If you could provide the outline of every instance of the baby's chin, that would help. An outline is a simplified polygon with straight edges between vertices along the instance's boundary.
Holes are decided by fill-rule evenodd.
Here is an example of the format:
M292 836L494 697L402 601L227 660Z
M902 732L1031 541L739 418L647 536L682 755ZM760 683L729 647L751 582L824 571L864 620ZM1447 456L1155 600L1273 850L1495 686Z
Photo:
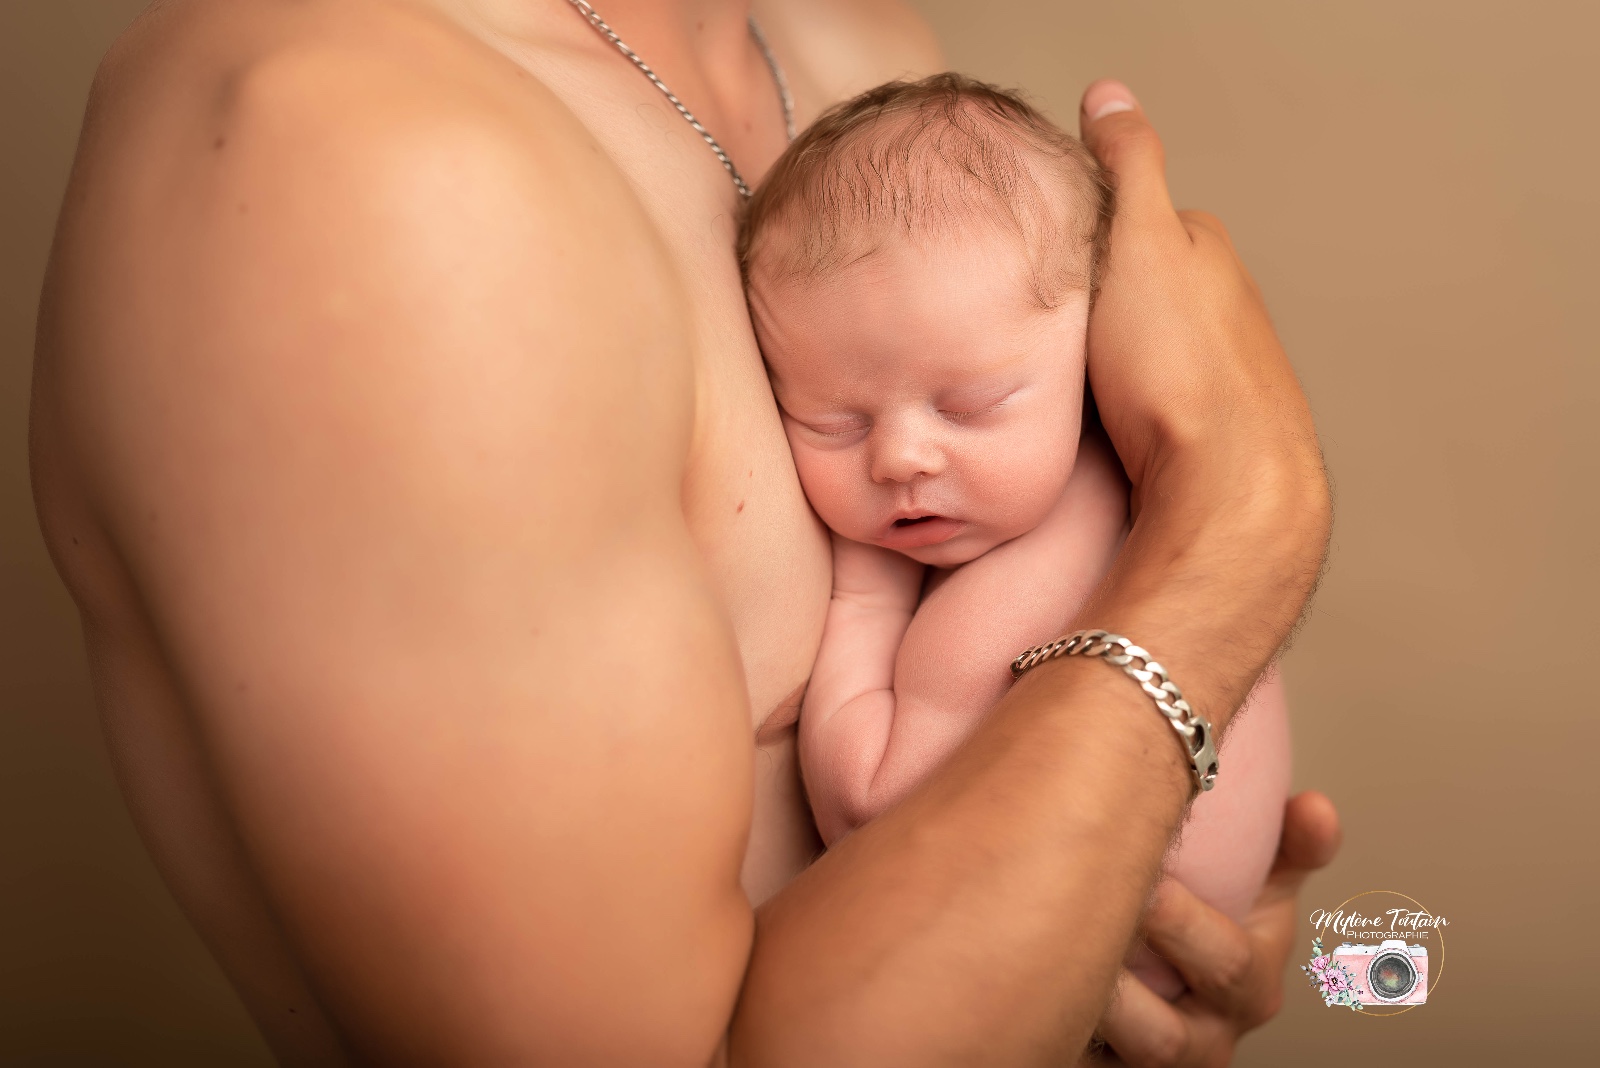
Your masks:
M999 540L978 531L967 531L940 543L916 547L884 546L927 566L944 569L956 568L978 558L998 544Z

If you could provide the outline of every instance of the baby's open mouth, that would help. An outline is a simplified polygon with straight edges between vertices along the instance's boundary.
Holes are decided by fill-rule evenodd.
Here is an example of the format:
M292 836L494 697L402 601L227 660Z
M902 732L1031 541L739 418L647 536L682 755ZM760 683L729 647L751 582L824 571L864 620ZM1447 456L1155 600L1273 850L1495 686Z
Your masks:
M903 551L914 548L923 548L948 541L962 531L966 524L950 517L937 514L923 514L895 518L883 532L881 544L885 547Z

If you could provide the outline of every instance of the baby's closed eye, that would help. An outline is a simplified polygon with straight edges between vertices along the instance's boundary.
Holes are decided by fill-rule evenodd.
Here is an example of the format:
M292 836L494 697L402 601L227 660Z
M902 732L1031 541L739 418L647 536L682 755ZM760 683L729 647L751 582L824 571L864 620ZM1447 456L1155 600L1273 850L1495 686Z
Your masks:
M987 390L982 393L941 397L936 408L940 415L952 421L963 422L996 412L1004 408L1006 404L1022 392L1022 387Z
M797 419L793 416L789 416L789 421L811 434L832 441L854 440L873 427L867 419Z
M833 437L843 436L863 431L869 428L869 423L864 419L854 419L839 421L800 421L808 430L821 435Z
M783 407L779 407L784 420L813 434L828 438L843 438L869 430L872 422L866 416L852 413L847 414L811 413L796 414Z

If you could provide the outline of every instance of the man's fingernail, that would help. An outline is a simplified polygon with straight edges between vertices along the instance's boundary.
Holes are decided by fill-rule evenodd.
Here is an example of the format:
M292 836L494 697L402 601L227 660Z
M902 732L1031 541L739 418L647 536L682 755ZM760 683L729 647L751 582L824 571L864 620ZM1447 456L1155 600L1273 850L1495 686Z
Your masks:
M1101 105L1090 117L1092 121L1096 121L1109 115L1121 112L1134 110L1135 105L1129 101L1121 100L1112 100Z
M1107 79L1093 84L1085 95L1085 111L1091 121L1095 121L1115 113L1133 110L1137 107L1137 100L1128 88L1118 81Z

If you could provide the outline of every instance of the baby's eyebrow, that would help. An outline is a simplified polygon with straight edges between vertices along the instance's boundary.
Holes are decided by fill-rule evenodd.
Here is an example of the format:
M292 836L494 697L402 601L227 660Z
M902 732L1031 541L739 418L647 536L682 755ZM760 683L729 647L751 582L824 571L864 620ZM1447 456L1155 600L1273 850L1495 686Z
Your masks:
M813 421L819 418L840 417L852 417L861 414L843 402L829 398L824 398L818 403L803 405L795 405L793 396L786 399L774 383L774 398L781 412L789 417L802 421ZM804 411L803 419L794 409L800 406Z
M1020 367L1014 363L1001 369L981 373L937 391L939 396L960 397L976 396L981 397L1015 392L1025 383Z
M953 396L941 398L937 401L937 407L944 411L956 413L973 413L990 410L1004 404L1016 391L999 391L993 393L976 396Z

